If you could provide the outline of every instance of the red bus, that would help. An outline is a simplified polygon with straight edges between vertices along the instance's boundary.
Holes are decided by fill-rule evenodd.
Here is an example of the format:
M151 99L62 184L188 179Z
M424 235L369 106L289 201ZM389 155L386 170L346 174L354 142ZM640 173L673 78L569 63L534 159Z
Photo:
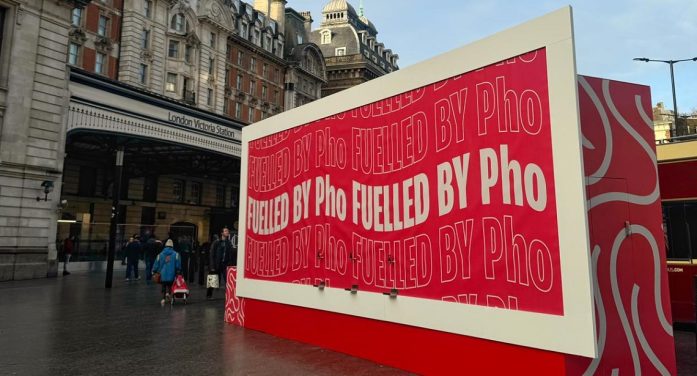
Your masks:
M695 294L693 278L697 273L697 137L689 139L657 145L657 156L659 180L662 201L664 229L666 236L666 249L668 261L668 271L673 319L675 323L695 323L696 319L695 306Z

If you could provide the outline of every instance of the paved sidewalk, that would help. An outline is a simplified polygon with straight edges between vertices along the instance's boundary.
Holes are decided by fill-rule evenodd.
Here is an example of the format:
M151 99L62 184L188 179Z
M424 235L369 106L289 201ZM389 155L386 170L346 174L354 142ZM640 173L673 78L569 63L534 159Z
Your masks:
M115 273L114 286L110 292L104 289L104 275L100 273L88 274L73 274L65 278L7 282L0 283L0 375L7 375L189 375L394 375L401 371L316 347L274 337L266 334L229 325L223 322L224 303L221 292L217 291L217 299L205 301L205 290L194 284L190 285L192 296L187 305L160 306L160 285L147 286L143 280L129 283L124 282L120 273Z
M192 297L187 305L160 306L159 285L147 286L144 281L125 283L117 271L112 291L104 290L104 273L75 274L62 278L0 283L0 375L11 375L174 375L384 375L405 374L398 370L316 347L274 337L266 334L229 325L223 323L224 304L220 290L215 300L205 301L205 290L192 283ZM697 375L697 361L694 332L675 331L679 375Z

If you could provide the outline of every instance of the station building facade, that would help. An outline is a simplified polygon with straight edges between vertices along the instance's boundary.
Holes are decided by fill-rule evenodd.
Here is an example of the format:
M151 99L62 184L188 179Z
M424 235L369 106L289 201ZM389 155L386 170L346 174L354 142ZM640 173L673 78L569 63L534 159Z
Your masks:
M288 8L285 0L255 0L252 4L237 0L80 0L56 2L0 0L0 197L0 281L57 276L64 240L73 235L77 241L72 260L103 262L110 239L108 235L112 215L117 219L117 252L132 233L147 237L184 239L191 247L205 243L224 226L232 227L238 215L241 129L245 126L327 95L324 87L333 83L326 47L316 43L311 14ZM371 58L370 68L380 75L396 68L396 57L369 38L377 33L368 21L359 19L354 10L347 18L367 32L361 44ZM118 192L113 192L118 179L122 184ZM331 0L327 6L334 10L336 1ZM119 205L112 205L115 194Z

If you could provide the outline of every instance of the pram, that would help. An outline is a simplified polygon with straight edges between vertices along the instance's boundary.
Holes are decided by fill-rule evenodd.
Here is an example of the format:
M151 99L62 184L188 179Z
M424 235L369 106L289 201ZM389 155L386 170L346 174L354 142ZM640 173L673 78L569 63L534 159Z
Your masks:
M172 286L172 304L176 300L183 300L184 304L186 304L188 297L190 292L183 276L180 273L176 278Z

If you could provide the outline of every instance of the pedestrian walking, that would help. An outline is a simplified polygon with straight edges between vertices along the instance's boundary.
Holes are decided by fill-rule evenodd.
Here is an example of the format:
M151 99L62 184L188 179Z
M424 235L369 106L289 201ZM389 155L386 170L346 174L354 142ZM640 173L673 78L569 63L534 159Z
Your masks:
M142 246L140 242L139 236L136 234L129 239L129 242L126 247L127 268L125 281L131 281L131 275L133 274L136 280L140 280L138 269L138 265L141 253L142 253Z
M180 255L173 249L174 245L173 240L169 239L165 242L165 247L156 258L153 267L153 273L160 273L160 282L162 285L162 296L161 305L164 305L168 300L171 301L172 287L177 274L181 272L181 262Z
M70 261L75 244L75 236L70 234L64 241L63 247L64 259L63 276L70 275L70 273L68 270L68 265Z
M237 255L236 250L232 244L230 231L226 226L222 230L220 239L213 242L209 252L209 275L218 275L219 286L226 286L227 268L229 266L236 266ZM212 298L213 291L213 287L207 287L207 298Z

